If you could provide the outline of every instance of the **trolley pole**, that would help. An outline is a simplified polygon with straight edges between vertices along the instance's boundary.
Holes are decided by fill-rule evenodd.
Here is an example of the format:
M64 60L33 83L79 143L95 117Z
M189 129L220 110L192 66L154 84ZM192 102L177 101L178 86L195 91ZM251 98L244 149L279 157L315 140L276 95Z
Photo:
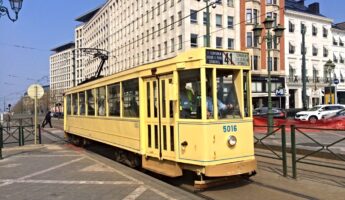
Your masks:
M37 144L37 87L35 87L35 92L34 107L35 111L34 112L34 116L35 114L34 119L35 117L34 122L34 131L35 129L34 143Z

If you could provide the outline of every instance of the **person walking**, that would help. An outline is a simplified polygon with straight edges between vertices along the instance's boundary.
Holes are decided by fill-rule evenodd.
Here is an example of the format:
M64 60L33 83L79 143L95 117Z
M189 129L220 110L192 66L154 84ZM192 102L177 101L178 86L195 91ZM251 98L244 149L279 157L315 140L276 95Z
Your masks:
M48 111L42 124L42 128L44 128L46 124L50 123L49 124L50 128L52 128L51 119L51 111Z

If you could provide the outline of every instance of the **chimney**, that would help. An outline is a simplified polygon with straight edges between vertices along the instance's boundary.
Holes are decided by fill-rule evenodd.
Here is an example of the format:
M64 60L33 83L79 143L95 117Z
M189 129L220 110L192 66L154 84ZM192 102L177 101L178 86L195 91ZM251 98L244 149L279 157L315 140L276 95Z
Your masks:
M320 6L318 2L317 2L310 4L308 7L308 11L309 11L315 14L320 14Z

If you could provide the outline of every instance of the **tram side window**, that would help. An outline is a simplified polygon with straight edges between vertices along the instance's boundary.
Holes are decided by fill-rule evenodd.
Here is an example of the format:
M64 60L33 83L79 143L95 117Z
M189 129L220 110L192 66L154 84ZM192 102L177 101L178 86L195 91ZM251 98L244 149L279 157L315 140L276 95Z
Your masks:
M200 76L200 69L195 69L191 70L179 71L179 97L180 109L179 107L180 113L180 118L187 119L201 119L201 97Z
M78 98L77 93L73 94L72 95L72 105L73 115L78 115Z
M71 115L71 95L67 95L66 98L66 103L67 111L67 115Z
M79 95L79 115L85 115L85 94L84 92L80 92Z
M108 86L108 98L109 116L120 116L120 84L113 84Z
M94 90L87 90L87 114L90 116L94 116L95 114L95 105L94 94Z
M131 79L133 80L125 81L122 83L123 89L122 93L123 99L123 116L126 117L139 117L139 88L138 79Z
M234 118L240 118L241 115L237 99L237 94L236 92L234 79L235 77L235 73L239 73L239 71L229 70L220 69L218 70L217 71L217 85L218 111L219 119Z
M99 87L101 88L97 88L97 112L98 116L105 116L106 114L105 102L106 96L106 92L105 87Z
M249 81L249 71L244 71L243 74L244 81L243 86L244 95L243 93L244 101L244 111L245 117L249 117L250 113L250 90L249 86L250 88Z

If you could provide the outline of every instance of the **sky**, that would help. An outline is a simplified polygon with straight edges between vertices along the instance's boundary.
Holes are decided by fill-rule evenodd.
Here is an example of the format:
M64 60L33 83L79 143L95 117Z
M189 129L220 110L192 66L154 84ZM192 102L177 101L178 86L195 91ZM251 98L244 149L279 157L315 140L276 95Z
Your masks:
M103 4L107 0L24 0L22 9L19 14L19 20L13 23L5 16L0 17L0 112L3 108L4 102L4 95L7 106L10 102L13 106L20 96L24 94L29 86L39 80L41 85L46 85L50 83L47 77L49 74L49 57L52 53L50 50L55 47L74 40L74 28L80 23L75 21L75 18ZM326 16L333 19L335 23L345 21L345 0L306 0L306 5L315 2L320 2L321 13ZM8 0L3 0L5 6L9 8ZM14 12L10 11L11 15Z

